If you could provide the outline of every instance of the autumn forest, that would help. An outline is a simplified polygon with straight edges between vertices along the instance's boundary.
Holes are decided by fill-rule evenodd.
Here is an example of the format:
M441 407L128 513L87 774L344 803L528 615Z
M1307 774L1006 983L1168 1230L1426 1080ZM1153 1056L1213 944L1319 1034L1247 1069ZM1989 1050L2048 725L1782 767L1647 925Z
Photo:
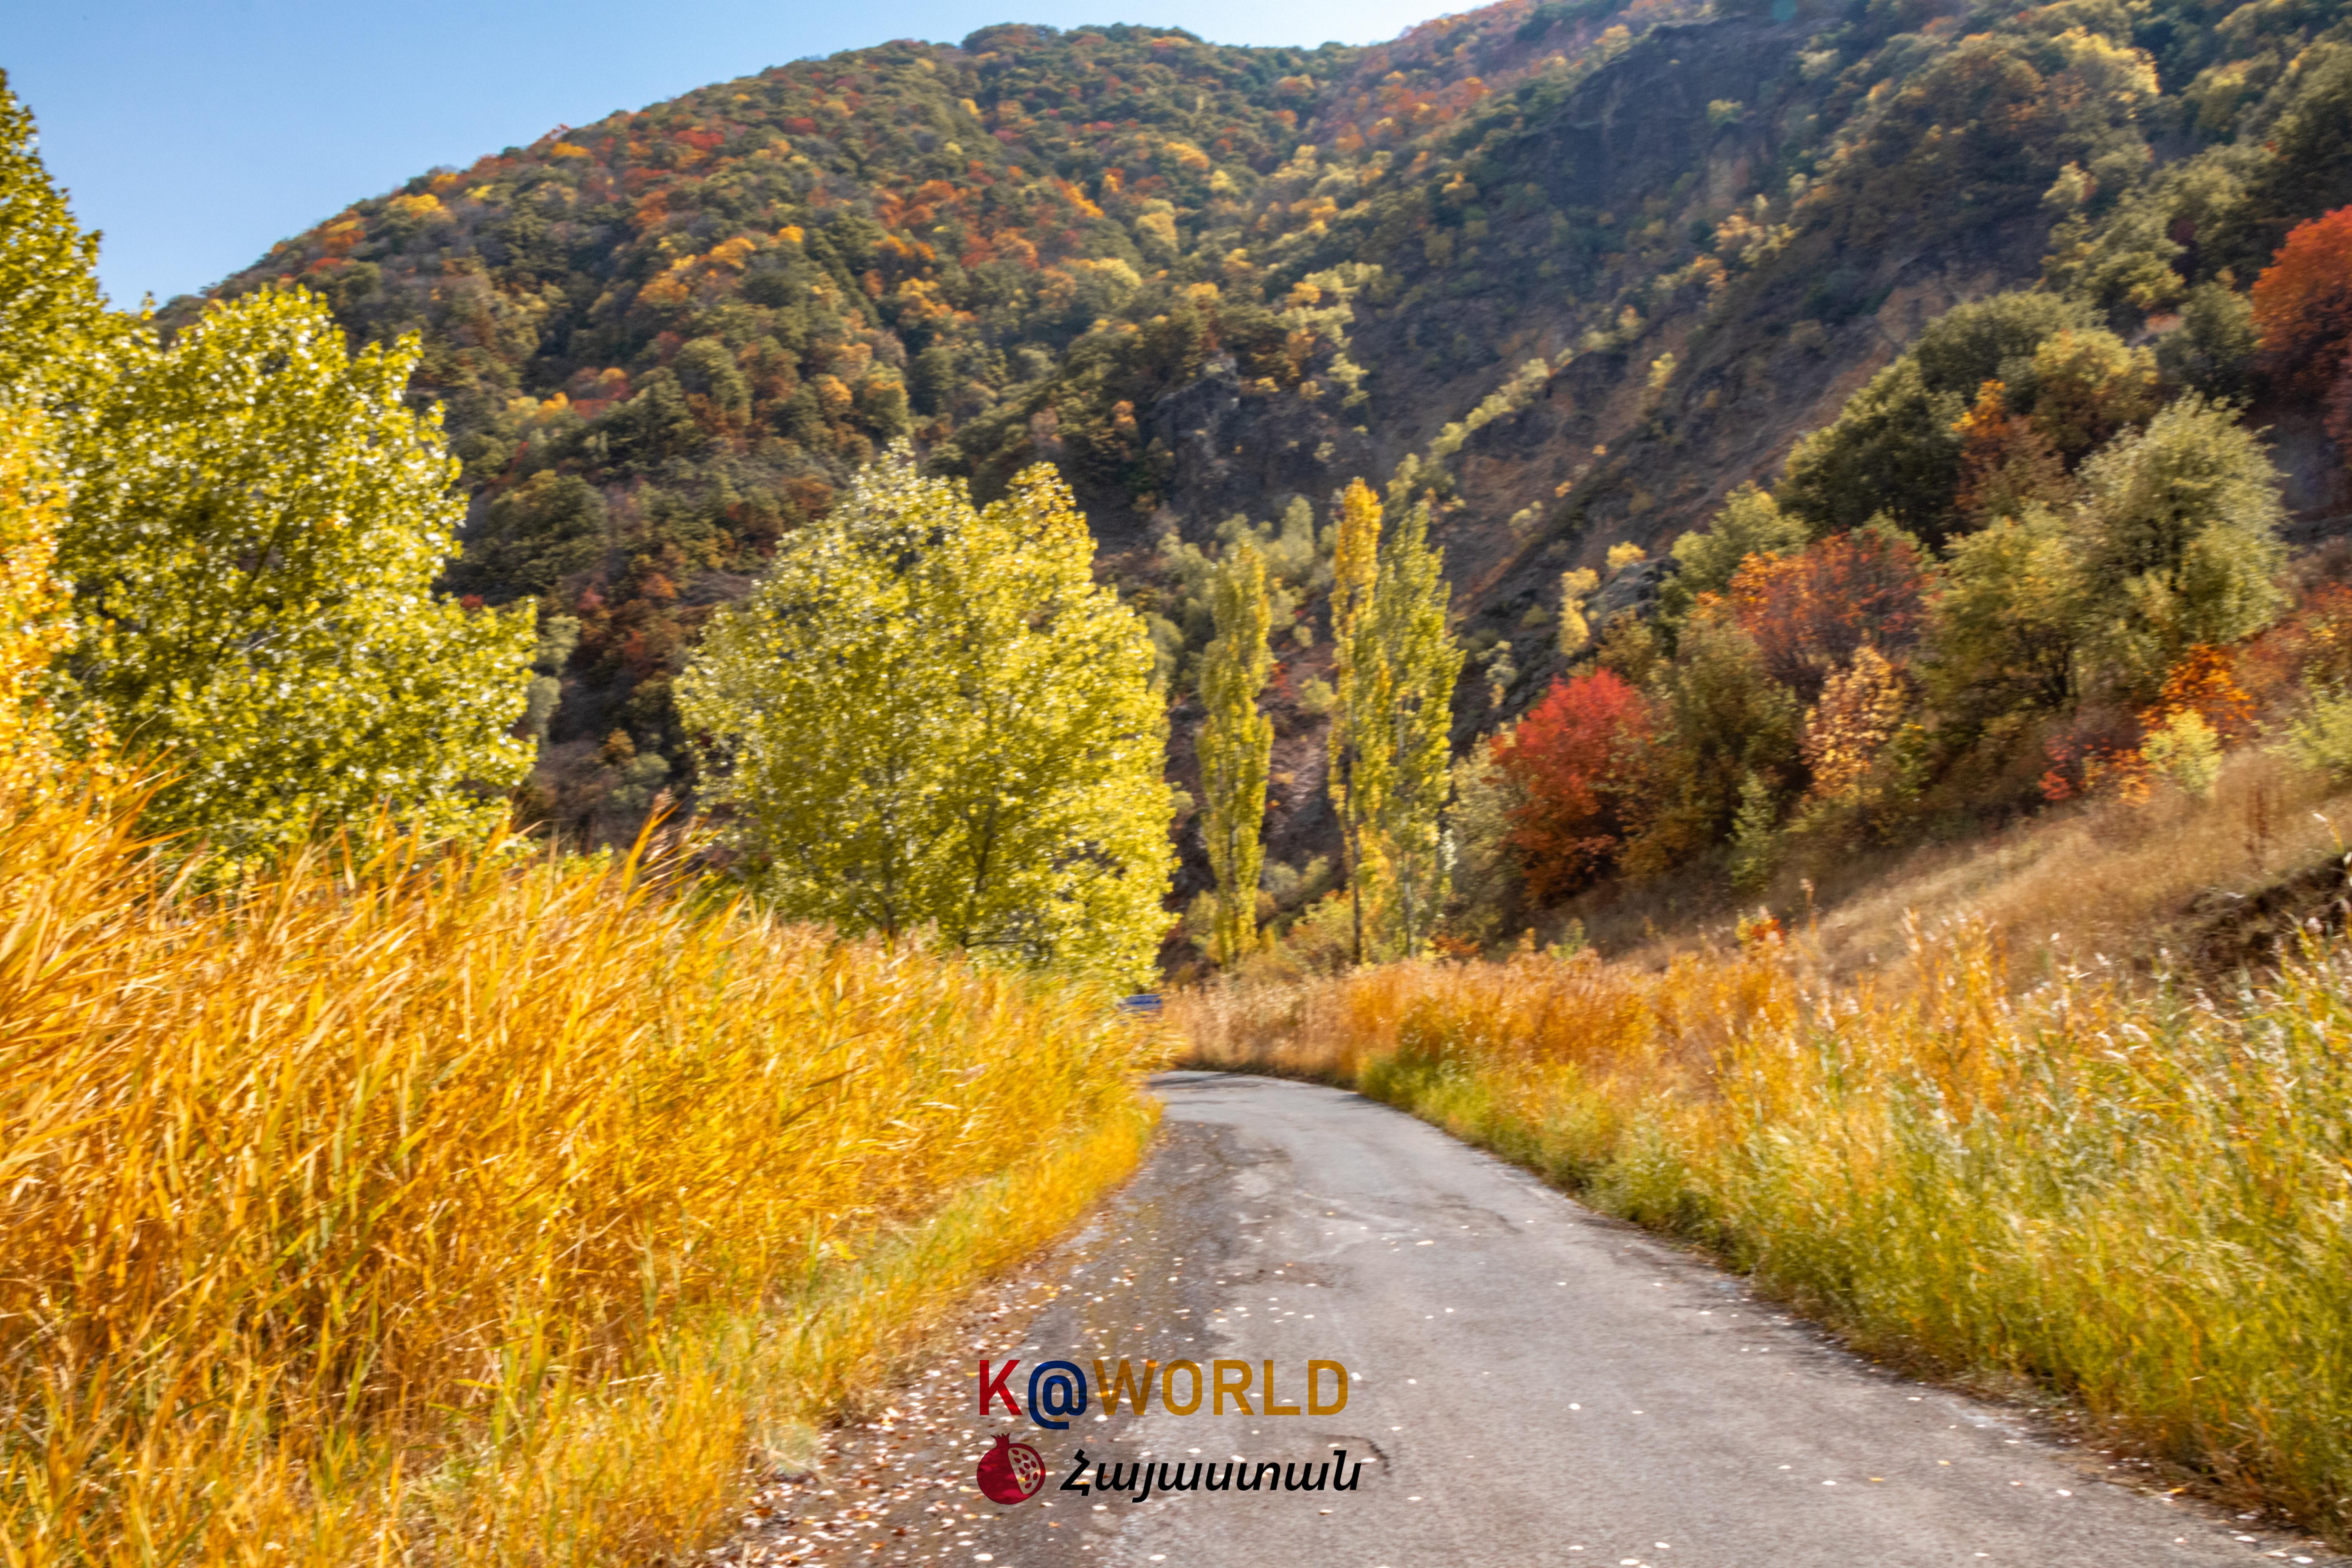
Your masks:
M543 608L528 726L542 745L523 811L573 837L625 838L657 801L691 802L708 759L679 718L673 685L706 618L894 440L990 498L1033 460L1055 464L1089 519L1104 573L1153 627L1186 789L1214 562L1245 534L1270 554L1275 738L1263 914L1286 928L1332 889L1340 855L1318 741L1331 691L1330 562L1339 489L1358 476L1431 514L1468 665L1453 699L1454 750L1495 756L1457 789L1453 942L1499 941L1594 879L1675 873L1755 889L1820 844L1942 833L2133 775L2142 735L2191 709L2231 734L2208 689L2263 705L2303 680L2305 653L2236 650L2335 644L2332 589L2280 586L2279 530L2315 543L2344 500L2329 414L2347 305L2322 279L2345 253L2341 221L2298 231L2352 201L2352 55L2328 6L2068 1L2052 6L1532 5L1512 0L1367 48L1244 49L1144 27L986 29L953 47L903 43L783 66L418 178L286 242L218 293L303 284L361 341L423 335L412 396L443 403L471 506L449 588L491 605L530 597ZM2136 631L2043 577L2059 557L2128 595L2150 562L2084 565L2077 517L2178 462L2234 464L2229 612ZM2027 647L2009 605L2023 574L2054 621ZM1210 883L1197 831L1179 830L1182 900Z

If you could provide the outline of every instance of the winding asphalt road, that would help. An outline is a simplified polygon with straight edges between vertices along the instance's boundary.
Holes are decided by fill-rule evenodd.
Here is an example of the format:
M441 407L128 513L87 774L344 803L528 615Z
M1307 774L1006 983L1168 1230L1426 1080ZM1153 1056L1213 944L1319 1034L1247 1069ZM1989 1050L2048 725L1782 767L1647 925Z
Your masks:
M2300 1541L2102 1479L2109 1460L2037 1437L2011 1412L1874 1370L1750 1295L1740 1281L1576 1205L1518 1171L1397 1111L1347 1092L1265 1079L1178 1072L1158 1079L1168 1120L1148 1166L1054 1266L1061 1294L997 1344L1024 1361L1010 1385L1018 1395L1036 1361L1156 1360L1272 1362L1287 1401L1310 1358L1344 1363L1351 1387L1339 1414L1279 1416L1103 1410L1097 1402L1064 1433L975 1415L974 1356L941 1365L924 1384L937 1439L871 1461L875 1473L934 1467L939 1479L863 1506L872 1513L765 1561L961 1562L1015 1568L1081 1564L1401 1568L1584 1563L1654 1568L1950 1568L2337 1562ZM1080 1447L1093 1462L1324 1461L1339 1447L1365 1464L1356 1490L1080 1495L1059 1487ZM982 1501L970 1468L1000 1428L1033 1444L1047 1465L1045 1490L1011 1508Z

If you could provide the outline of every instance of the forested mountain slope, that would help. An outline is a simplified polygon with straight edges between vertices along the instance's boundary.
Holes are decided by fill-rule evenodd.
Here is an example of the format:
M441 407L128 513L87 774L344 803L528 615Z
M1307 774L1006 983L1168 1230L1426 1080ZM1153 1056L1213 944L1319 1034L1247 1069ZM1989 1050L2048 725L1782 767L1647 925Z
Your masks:
M1475 668L1458 699L1465 735L1524 709L1560 661L1549 631L1559 574L1628 542L1654 552L1749 478L1769 481L1788 452L1953 303L2040 282L2085 300L2126 339L2165 332L2199 284L2245 286L2294 222L2352 200L2352 33L2341 7L2308 0L2063 0L2058 5L1503 3L1369 48L1243 49L1151 28L990 27L953 47L905 42L779 67L415 180L280 245L222 293L297 279L322 291L355 334L425 333L418 395L445 401L475 501L457 586L491 601L543 595L555 614L534 721L549 727L541 808L580 826L622 824L694 767L667 688L708 606L740 593L779 532L825 508L850 471L900 436L990 493L1025 461L1052 458L1077 487L1114 573L1157 615L1177 689L1208 630L1188 561L1237 513L1261 525L1298 630L1279 641L1283 726L1273 844L1304 844L1320 805L1312 742L1318 547L1334 489L1356 474L1433 497ZM2316 520L2338 509L2314 396L2275 407L2294 505ZM1651 592L1647 570L1618 574L1601 607Z

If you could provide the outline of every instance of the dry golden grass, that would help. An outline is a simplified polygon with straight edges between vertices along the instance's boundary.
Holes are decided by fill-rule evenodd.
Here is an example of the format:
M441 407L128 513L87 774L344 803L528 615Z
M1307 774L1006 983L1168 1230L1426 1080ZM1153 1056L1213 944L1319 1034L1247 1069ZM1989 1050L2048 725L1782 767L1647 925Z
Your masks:
M2038 818L1979 841L1919 852L1846 901L1822 910L1811 934L1816 951L1833 972L1849 976L1874 965L1903 972L1910 962L1902 927L1909 910L1961 910L2038 973L2044 956L2061 964L2149 954L2180 940L2200 894L2248 894L2346 847L2336 825L2352 831L2352 797L2331 786L2326 776L2268 752L2250 749L2231 757L2210 802L2162 789L2145 805L2112 800ZM1783 912L1801 920L1800 900L1788 897Z
M1576 916L1603 950L1630 964L1660 969L1681 954L1728 948L1735 918L1766 906L1783 921L1806 957L1826 976L1906 984L1912 958L1905 929L1911 910L1959 911L2011 954L2013 979L2030 984L2062 969L2124 960L2146 966L2182 957L2203 919L2352 847L2352 793L2268 750L2249 747L2230 756L2210 801L2163 785L2141 804L2109 798L2055 809L2008 826L1900 851L1863 847L1831 855L1815 848L1759 896L1734 901L1712 870L1649 886L1610 885L1562 906L1553 923Z
M1539 1171L1603 1209L1700 1241L1873 1351L1953 1375L2031 1380L2074 1397L2119 1441L2217 1479L2238 1499L2281 1510L2343 1541L2352 1530L2352 954L2307 956L2270 986L2218 1003L2101 978L2069 977L2021 990L1980 926L1916 933L1904 988L1834 986L1776 943L1729 955L1685 954L1663 970L1528 955L1503 964L1398 964L1293 987L1203 989L1171 1003L1198 1064L1312 1075L1350 1083Z
M1088 989L994 975L913 948L847 943L693 900L646 867L533 864L505 849L441 850L396 838L310 857L231 898L203 900L158 882L119 807L88 798L0 808L0 1553L5 1563L604 1563L678 1554L709 1535L760 1450L855 1395L967 1285L1049 1237L1137 1158L1151 1121L1137 1075L1160 1047Z

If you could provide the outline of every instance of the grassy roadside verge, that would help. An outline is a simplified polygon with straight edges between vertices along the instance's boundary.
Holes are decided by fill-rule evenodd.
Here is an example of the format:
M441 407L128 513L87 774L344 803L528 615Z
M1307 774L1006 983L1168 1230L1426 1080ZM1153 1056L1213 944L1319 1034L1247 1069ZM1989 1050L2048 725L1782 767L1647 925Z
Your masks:
M1685 956L1663 972L1533 955L1503 964L1398 964L1294 986L1194 992L1171 1009L1191 1038L1192 1065L1285 1072L1349 1084L1535 1170L1602 1210L1702 1244L1873 1353L1948 1375L2031 1382L2070 1396L2111 1436L2343 1542L2352 1531L2352 969L2344 952L2317 953L2268 985L2218 1001L2070 977L2017 997L1990 944L1962 931L1919 942L1908 988L1890 996L1811 981L1775 944L1731 956Z
M197 897L167 882L104 794L0 803L0 1561L12 1568L75 1564L585 1564L681 1558L721 1531L751 1464L870 1387L977 1283L1050 1238L1135 1163L1153 1121L1140 1076L1165 1053L1159 1036L1117 1017L1095 988L984 971L913 945L847 942L686 896L656 868L535 862L511 847L468 853L387 836L320 851L228 897Z
M653 1346L640 1379L549 1396L529 1423L401 1489L401 1533L413 1542L434 1542L433 1562L587 1564L673 1555L724 1535L751 1471L814 1449L814 1428L887 1386L900 1362L952 1315L971 1292L1055 1239L1135 1168L1157 1123L1156 1106L1139 1099L1072 1141L950 1199L927 1218L814 1281L799 1295L756 1314L714 1314Z

